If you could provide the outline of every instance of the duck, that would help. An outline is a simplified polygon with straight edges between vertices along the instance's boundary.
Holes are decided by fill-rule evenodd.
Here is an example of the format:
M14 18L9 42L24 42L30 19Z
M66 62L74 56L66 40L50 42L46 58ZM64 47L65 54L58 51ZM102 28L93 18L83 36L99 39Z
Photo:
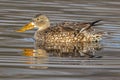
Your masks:
M91 22L74 22L66 21L59 23L56 24L52 26L50 23L50 21L48 17L46 15L42 14L38 14L34 16L31 21L20 29L16 30L16 32L24 32L28 30L30 30L34 28L37 28L37 30L34 35L34 37L35 41L49 43L66 43L70 42L68 43L84 42L94 42L98 41L97 42L101 40L102 39L102 35L101 32L96 32L96 30L91 26L96 26L96 23L100 22L102 20L98 20Z

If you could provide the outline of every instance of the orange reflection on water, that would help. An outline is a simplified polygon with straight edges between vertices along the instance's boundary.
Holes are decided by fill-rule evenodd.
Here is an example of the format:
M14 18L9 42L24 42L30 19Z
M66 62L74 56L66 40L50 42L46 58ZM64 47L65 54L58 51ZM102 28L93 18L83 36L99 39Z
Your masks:
M48 56L45 50L39 49L35 50L35 49L24 48L26 49L23 49L23 54L24 56L28 56L29 57L27 61L26 60L26 64L38 64L38 66L34 66L34 65L29 66L30 68L41 69L46 69L49 67L45 66L39 66L39 64L44 64L48 62Z

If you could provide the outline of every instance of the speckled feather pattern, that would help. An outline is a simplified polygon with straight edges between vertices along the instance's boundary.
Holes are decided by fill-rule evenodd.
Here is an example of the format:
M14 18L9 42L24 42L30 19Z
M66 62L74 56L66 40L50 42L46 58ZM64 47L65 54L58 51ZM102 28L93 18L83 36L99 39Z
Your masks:
M37 28L39 29L35 32L35 33L34 37L36 41L48 43L65 43L70 42L68 43L83 42L87 42L100 41L100 40L102 36L101 34L96 33L94 28L92 27L94 26L100 21L102 20L98 20L91 22L71 22L65 21L61 23L59 23L54 26L51 25L50 22L49 18L45 15L43 14L39 14L37 15L33 18L31 22L30 22L26 25L20 29L16 31L19 32L23 32L27 30L29 30L36 27Z
M64 22L62 23L57 24L53 27L50 27L47 29L43 31L39 31L39 29L35 34L35 39L38 41L43 41L47 43L52 43L50 42L54 43L58 43L62 42L64 43L69 42L73 43L76 42L91 41L92 38L90 38L92 34L90 33L94 32L93 28L91 28L87 30L82 33L79 32L83 27L91 25L89 23L85 23L73 22Z

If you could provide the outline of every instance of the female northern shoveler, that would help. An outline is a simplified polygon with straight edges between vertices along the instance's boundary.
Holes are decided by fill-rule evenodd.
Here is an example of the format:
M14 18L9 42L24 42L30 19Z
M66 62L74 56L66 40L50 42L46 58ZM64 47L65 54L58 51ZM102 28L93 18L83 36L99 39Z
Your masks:
M65 22L57 24L55 25L57 26L54 26L50 27L50 22L47 16L46 16L42 14L39 14L35 16L30 23L29 23L22 28L16 31L19 32L23 32L30 29L37 27L39 29L35 32L35 36L34 36L36 41L42 41L47 43L51 43L66 42L88 42L99 41L101 39L102 35L103 34L97 33L95 33L95 31L92 26L96 25L94 24L100 21L102 20L96 20L98 21L84 23L76 22Z

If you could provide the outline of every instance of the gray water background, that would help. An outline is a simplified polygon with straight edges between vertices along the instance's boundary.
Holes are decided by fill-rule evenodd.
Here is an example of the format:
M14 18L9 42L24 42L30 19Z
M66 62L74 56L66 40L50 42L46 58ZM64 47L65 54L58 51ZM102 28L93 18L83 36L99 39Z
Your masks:
M12 0L0 0L0 80L54 80L107 80L119 80L120 78L120 1L118 0L64 0ZM23 53L23 48L34 48L33 42L34 42L32 38L34 34L35 30L33 30L20 34L22 33L16 33L15 31L30 21L31 18L38 13L42 13L47 15L50 19L52 24L64 21L79 21L83 22L92 21L99 19L102 19L101 26L96 26L96 28L109 33L109 36L105 37L104 38L101 42L103 46L103 49L96 54L98 54L104 57L100 58L96 59L96 58L91 59L81 58L57 57L52 56L47 59L47 62L41 61L44 59L39 59L37 60L33 58L24 56ZM49 67L47 69L41 68L45 66ZM39 63L35 62L38 61Z

